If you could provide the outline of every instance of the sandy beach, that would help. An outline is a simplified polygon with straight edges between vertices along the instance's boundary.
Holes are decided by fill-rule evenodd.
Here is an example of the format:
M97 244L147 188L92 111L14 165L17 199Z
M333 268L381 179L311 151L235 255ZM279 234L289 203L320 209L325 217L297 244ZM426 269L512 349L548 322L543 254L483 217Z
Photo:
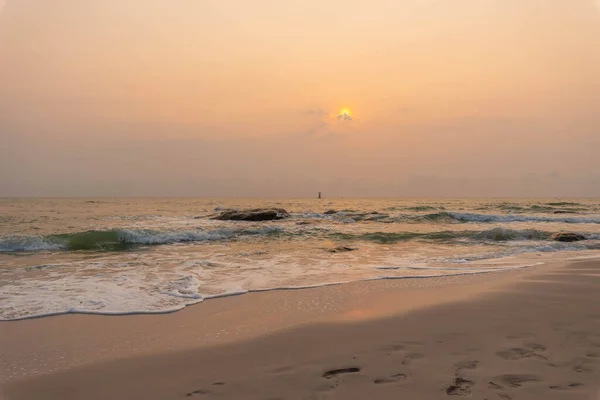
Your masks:
M600 17L600 0L209 1L191 0L0 0L0 400L380 400L567 400L600 400Z
M600 394L600 312L596 309L600 290L600 263L592 260L477 276L395 281L364 282L306 290L267 292L214 300L173 314L112 317L87 315L70 315L4 323L0 325L2 356L2 394L7 399L164 399L190 398L249 399L395 399L434 399L461 396L483 399L596 399Z

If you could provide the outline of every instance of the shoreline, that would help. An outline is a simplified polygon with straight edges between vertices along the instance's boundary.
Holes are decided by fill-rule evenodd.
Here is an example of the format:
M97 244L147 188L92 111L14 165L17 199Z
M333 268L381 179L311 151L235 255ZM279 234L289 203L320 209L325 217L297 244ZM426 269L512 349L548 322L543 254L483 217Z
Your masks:
M343 320L340 314L370 305L371 319L400 313L438 303L463 298L465 293L453 293L455 288L467 288L469 293L483 292L477 285L484 283L490 285L501 285L511 281L514 274L528 274L549 264L500 271L462 275L446 275L412 279L413 278L364 280L292 290L268 290L215 298L185 307L180 310L166 313L108 314L80 313L68 313L5 321L0 321L0 348L11 348L19 360L24 353L43 353L46 348L69 349L71 338L87 339L81 346L84 350L84 356L73 356L73 361L68 364L69 368L87 364L92 360L114 358L105 353L92 352L86 354L88 350L110 346L109 342L115 343L132 341L130 330L153 332L163 324L173 324L183 326L187 329L202 328L207 336L201 341L182 340L181 335L163 330L154 334L163 337L163 343L155 341L150 352L156 353L179 349L217 345L224 342L245 340L301 325ZM228 330L238 321L245 321L247 330L238 333L232 339L224 340L223 336L217 337L216 331ZM270 309L269 318L278 318L277 326L270 321L258 330L257 321L265 318L264 309ZM400 305L383 305L387 300L397 296L412 297ZM164 337L171 335L179 342L170 347L164 345ZM119 352L127 351L135 355L146 353L140 349L129 349L122 347ZM100 328L107 337L99 337L95 334ZM25 345L40 344L36 349L27 349ZM433 290L437 291L429 300L424 298ZM198 323L197 319L207 318L206 323ZM5 377L13 374L0 374L0 381ZM49 358L56 361L59 352ZM67 334L69 340L64 340L63 332ZM64 369L58 364L51 368ZM109 324L109 330L104 329L105 324ZM439 294L440 288L445 294Z
M147 315L160 315L176 313L190 307L196 306L208 301L259 293L274 292L283 292L315 289L366 282L411 280L450 278L493 274L528 269L540 266L546 264L545 262L538 262L527 265L518 265L505 268L482 270L475 272L470 272L452 273L440 275L417 275L395 276L384 276L359 279L355 280L326 283L302 286L289 286L261 289L250 289L237 292L233 292L207 296L197 301L186 304L179 308L175 309L160 311L125 311L121 312L117 311L63 311L6 319L0 318L0 324L28 320L48 318L69 315L89 315L122 317L126 316ZM407 267L410 269L427 269L429 268L417 268ZM462 270L465 268L454 268L457 270ZM435 270L433 267L429 269Z
M484 309L515 300L511 294L528 297L533 294L515 290L521 287L551 285L561 290L574 302L580 293L600 287L600 279L580 278L570 270L589 270L592 277L600 268L600 261L581 260L567 264L546 265L494 274L415 280L356 282L335 286L295 291L251 293L247 295L223 298L170 314L114 316L84 315L66 315L0 323L0 343L4 353L4 391L7 399L47 398L52 399L78 399L85 382L103 386L96 393L87 393L85 398L135 398L139 392L131 392L128 386L144 392L143 398L178 398L187 393L185 387L192 385L190 371L196 376L216 377L228 370L243 371L257 381L269 383L265 387L287 394L281 398L351 398L363 390L363 385L353 381L373 368L359 366L361 372L327 378L321 376L331 364L350 369L348 357L359 353L377 365L386 365L390 347L408 348L414 345L397 344L396 336L416 335L430 338L433 330L442 335L445 321L451 325L464 318L461 307L474 308L492 321L468 322L459 336L472 336L477 330L489 328L495 317ZM242 382L227 372L227 385L200 390L209 398L256 398L243 396L252 386L252 380ZM285 383L273 381L278 374L254 371L255 363L275 366L283 362L304 364L309 355L311 360L307 371L293 367L293 372L283 374ZM437 398L432 393L422 397L407 384L417 374L398 371L404 378L377 387L391 393L412 393L413 398ZM143 386L160 378L170 384L146 392ZM566 276L578 283L571 286L552 280L558 276ZM349 392L329 387L334 384L358 385ZM538 322L545 324L551 310L546 310ZM441 358L454 357L448 349L442 349ZM420 354L439 346L431 344L422 348ZM397 368L404 371L408 366L399 361ZM291 389L300 390L304 397L297 397ZM409 325L401 322L409 319L417 320ZM472 340L483 340L487 337L473 336ZM484 390L476 385L467 390ZM523 361L539 360L536 355ZM510 385L501 391L510 394ZM419 363L420 356L409 362ZM425 318L432 313L439 318ZM122 377L113 371L123 371ZM464 377L472 383L474 378Z

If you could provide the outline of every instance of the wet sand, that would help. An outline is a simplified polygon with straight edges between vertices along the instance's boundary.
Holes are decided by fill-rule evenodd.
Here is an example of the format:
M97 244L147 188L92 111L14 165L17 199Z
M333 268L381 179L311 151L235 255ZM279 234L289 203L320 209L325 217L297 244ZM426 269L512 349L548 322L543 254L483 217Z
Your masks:
M600 399L600 261L581 261L562 265L547 265L526 270L457 278L366 282L308 290L261 293L215 300L173 314L119 317L71 315L0 324L0 335L2 394L7 399L174 399L185 398L212 399L440 399L453 396L483 399Z

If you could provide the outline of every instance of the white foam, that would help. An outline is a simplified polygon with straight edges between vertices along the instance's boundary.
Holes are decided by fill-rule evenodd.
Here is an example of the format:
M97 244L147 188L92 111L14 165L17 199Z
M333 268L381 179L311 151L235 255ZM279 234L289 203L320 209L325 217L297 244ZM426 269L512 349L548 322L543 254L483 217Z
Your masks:
M407 266L387 265L359 265L349 270L346 262L336 262L327 257L314 262L311 269L294 264L294 256L275 256L258 264L249 259L241 263L231 262L224 264L217 261L183 260L172 266L165 265L184 256L173 257L165 255L157 259L152 254L138 253L127 255L112 255L92 262L80 261L40 269L38 274L28 273L33 267L11 270L2 278L8 283L0 288L0 320L15 320L70 313L118 315L164 313L174 312L209 299L253 292L280 290L295 290L335 285L356 281L364 281L386 279L418 279L498 272L512 268L505 267L482 268L468 265L459 267L436 267L424 265ZM383 270L387 272L383 275L379 274Z
M431 260L437 262L462 264L477 261L496 259L505 259L520 255L532 253L549 253L560 252L585 251L598 249L598 243L594 241L586 241L569 243L557 242L531 241L525 246L520 242L506 242L500 250L496 249L490 252L482 253L467 254L456 257L438 257Z
M67 245L59 243L54 243L41 236L11 235L10 235L0 237L0 252L9 252L32 251L55 251L65 249Z

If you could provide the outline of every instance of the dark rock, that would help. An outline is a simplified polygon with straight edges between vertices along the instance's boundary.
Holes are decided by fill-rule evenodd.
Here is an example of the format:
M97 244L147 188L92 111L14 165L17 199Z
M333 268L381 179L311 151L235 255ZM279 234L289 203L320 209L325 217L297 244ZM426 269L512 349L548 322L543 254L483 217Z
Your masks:
M355 251L359 249L346 246L338 246L338 247L331 249L327 250L332 253L337 253Z
M329 210L323 213L326 215L330 215L337 214L337 211L335 210Z
M575 211L565 210L557 210L553 212L555 213L553 214L576 214L576 212Z
M224 211L214 219L220 220L243 221L261 221L278 220L286 218L290 216L286 210L278 208L268 208L264 209L233 210Z
M574 242L586 240L587 238L581 234L568 232L559 232L561 233L556 233L551 236L551 240L562 242Z

